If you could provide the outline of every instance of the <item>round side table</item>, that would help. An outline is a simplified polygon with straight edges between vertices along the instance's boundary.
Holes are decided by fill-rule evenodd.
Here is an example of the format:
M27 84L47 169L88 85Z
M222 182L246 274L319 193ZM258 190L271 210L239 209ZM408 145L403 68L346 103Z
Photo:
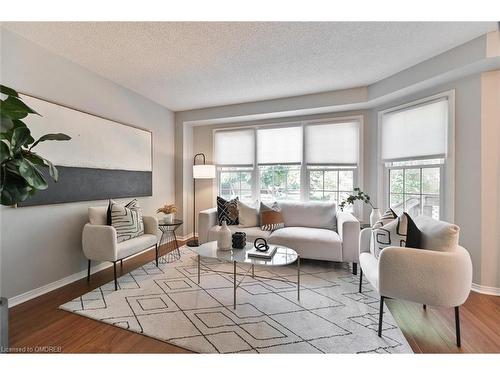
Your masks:
M159 243L159 248L163 245L167 245L173 241L175 248L159 258L159 263L165 264L166 263L170 263L179 260L181 256L175 230L183 224L182 220L175 219L170 223L166 223L159 219L159 228L162 233Z

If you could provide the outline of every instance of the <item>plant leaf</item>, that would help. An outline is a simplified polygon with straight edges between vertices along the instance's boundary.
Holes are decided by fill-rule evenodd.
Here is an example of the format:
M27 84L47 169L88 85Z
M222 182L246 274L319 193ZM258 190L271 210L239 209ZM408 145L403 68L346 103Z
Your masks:
M29 185L38 190L43 190L47 189L48 185L45 179L42 174L35 166L35 165L28 160L23 158L19 164L19 171L20 175L24 178Z
M14 127L12 134L11 141L10 139L11 146L11 150L13 154L17 153L21 148L21 147L29 142L30 138L32 138L31 135L30 130L25 126L19 126L15 128Z
M16 204L25 200L30 196L32 189L29 185L27 185L25 180L19 176L18 176L7 171L4 176L3 187L1 194L1 204L9 206Z
M1 163L2 163L10 157L10 152L9 147L4 141L0 141L0 159Z
M46 159L34 153L28 151L24 153L23 152L24 157L28 160L34 164L48 167L50 175L55 182L59 181L58 180L58 172L57 168L53 165L53 163Z
M71 140L71 137L63 133L49 133L51 134L46 134L39 138L30 148L30 150L35 147L38 143L49 140L53 140L62 141Z
M8 96L19 97L18 93L13 89L3 85L0 85L0 93L4 94Z
M15 97L10 96L5 100L0 102L0 109L3 115L12 119L21 119L25 117L29 114L39 114L29 107L19 99Z
M14 125L12 120L6 116L5 116L2 114L1 113L0 120L0 128L2 132L7 131L13 128Z

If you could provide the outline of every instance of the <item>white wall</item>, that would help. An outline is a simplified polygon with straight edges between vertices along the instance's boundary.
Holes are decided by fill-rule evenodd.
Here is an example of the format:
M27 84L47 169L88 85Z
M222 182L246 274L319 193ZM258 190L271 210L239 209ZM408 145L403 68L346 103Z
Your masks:
M8 31L1 29L1 83L22 92L43 98L117 121L148 129L153 132L153 197L138 198L145 214L155 215L155 209L165 203L174 201L174 153L174 114L164 107L48 51ZM75 203L18 208L0 207L1 243L1 295L10 298L40 287L86 269L86 262L81 249L81 230L87 219L87 207L93 205L106 205L106 201Z

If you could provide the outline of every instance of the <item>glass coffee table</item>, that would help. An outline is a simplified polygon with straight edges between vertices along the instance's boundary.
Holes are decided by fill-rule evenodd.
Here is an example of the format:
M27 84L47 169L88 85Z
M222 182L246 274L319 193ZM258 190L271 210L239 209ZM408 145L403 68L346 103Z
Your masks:
M247 252L254 248L253 243L249 243L242 249L218 250L216 240L202 244L195 248L190 248L198 254L197 258L198 268L198 284L200 284L201 257L213 258L231 263L233 263L233 279L234 299L233 308L236 309L236 291L241 283L251 271L251 278L260 278L281 281L285 280L260 276L256 276L254 270L255 265L264 266L283 266L291 264L297 261L297 298L300 302L300 257L296 251L285 246L269 244L270 247L275 246L279 247L271 259L263 259L248 256ZM236 278L237 274L236 269L237 264L242 265L247 264L249 267L238 283ZM205 265L204 264L203 269L216 272Z

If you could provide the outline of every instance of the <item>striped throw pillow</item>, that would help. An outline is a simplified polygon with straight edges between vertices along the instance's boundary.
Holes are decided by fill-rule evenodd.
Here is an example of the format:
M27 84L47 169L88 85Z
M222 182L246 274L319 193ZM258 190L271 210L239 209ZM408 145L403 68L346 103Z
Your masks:
M119 243L140 236L144 234L144 228L142 216L142 211L136 198L124 206L119 204L112 200L110 200L109 206L109 210L111 221L111 225L116 229L117 235L117 242Z

